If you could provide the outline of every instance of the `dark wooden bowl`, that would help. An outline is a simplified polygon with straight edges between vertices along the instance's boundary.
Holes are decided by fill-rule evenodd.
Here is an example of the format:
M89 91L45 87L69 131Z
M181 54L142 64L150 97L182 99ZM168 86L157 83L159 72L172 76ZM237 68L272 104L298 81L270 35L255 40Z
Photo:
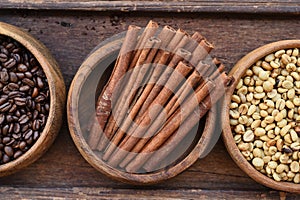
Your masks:
M49 87L50 91L50 106L49 115L44 129L41 133L39 139L35 143L28 151L18 158L5 164L0 165L0 176L3 176L11 174L32 163L42 156L51 145L56 137L58 133L62 123L62 117L64 109L65 103L65 87L62 75L61 74L58 65L45 46L26 32L14 26L3 23L0 22L0 35L4 35L9 37L15 40L21 44L30 51L40 64L43 69L48 80Z
M259 183L271 188L291 192L295 192L300 193L300 185L298 184L286 182L278 182L270 178L256 170L243 156L235 143L231 129L230 125L229 112L229 106L231 101L231 97L240 79L249 67L250 67L259 60L269 54L277 51L281 49L296 48L300 48L300 40L287 40L271 43L266 45L258 48L254 50L239 60L229 74L234 77L235 81L227 91L223 102L222 115L223 139L227 149L230 155L237 165L248 175L252 178Z
M114 168L110 166L98 156L97 152L93 151L87 143L86 136L88 134L86 130L86 124L88 124L91 118L91 113L95 112L95 99L102 89L110 75L113 65L112 63L116 60L118 54L122 43L123 38L112 41L96 50L84 61L72 82L68 96L68 104L67 108L69 129L74 142L81 154L94 168L112 178L131 184L153 184L168 179L177 175L192 165L198 158L207 153L205 150L210 149L212 139L217 140L213 137L214 131L214 126L216 118L216 109L215 107L210 110L205 119L202 120L202 132L192 146L185 155L185 156L178 161L167 168L143 174L128 173L117 168ZM99 74L102 74L109 64L111 66L110 70L108 69L104 79L99 81Z

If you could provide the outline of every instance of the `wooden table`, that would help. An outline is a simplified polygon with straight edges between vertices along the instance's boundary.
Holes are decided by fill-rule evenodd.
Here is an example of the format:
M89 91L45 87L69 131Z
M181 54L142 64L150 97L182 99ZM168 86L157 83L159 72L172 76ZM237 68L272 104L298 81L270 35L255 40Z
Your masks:
M180 27L190 32L199 31L217 46L212 55L219 57L226 65L228 70L244 55L253 49L270 42L285 39L299 39L300 23L300 5L295 1L286 2L278 0L267 4L252 0L240 2L236 0L228 1L196 1L184 3L185 1L152 2L136 1L105 1L93 2L85 0L79 3L74 0L68 1L60 0L30 1L26 3L16 0L1 0L0 20L23 28L40 40L49 48L60 65L67 87L84 59L95 46L108 37L126 30L129 24L145 26L148 20L152 19L163 25L167 24L176 28ZM63 126L54 144L46 154L36 162L18 173L0 179L0 197L12 199L19 198L76 198L83 199L87 198L120 199L145 198L149 199L166 198L178 198L191 199L208 198L221 199L225 198L238 199L242 198L253 199L261 198L266 199L284 198L295 199L300 197L296 195L272 190L256 183L237 167L228 154L221 139L210 154L205 158L196 162L191 168L174 178L156 185L140 187L128 185L109 179L94 169L84 160L75 147L69 134L66 117L65 116ZM138 10L134 12L121 12L128 10Z

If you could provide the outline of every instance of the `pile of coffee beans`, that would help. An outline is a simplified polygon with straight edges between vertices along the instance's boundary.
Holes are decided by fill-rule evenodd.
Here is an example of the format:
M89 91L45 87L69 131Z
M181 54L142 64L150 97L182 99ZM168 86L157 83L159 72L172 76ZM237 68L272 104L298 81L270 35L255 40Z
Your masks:
M26 152L38 139L45 126L49 112L50 102L50 93L47 79L42 68L32 54L24 47L19 43L11 38L1 35L0 36L0 165L16 159Z

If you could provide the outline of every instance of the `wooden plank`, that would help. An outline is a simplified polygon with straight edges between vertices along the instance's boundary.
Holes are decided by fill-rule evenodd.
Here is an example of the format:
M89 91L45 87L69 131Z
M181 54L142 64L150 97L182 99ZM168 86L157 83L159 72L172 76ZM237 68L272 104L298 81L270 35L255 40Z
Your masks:
M29 32L45 44L50 50L60 65L67 87L84 59L94 47L107 38L125 30L130 23L144 27L151 18L163 25L170 25L176 28L180 27L190 32L199 31L217 46L212 55L220 57L229 70L235 62L252 49L270 42L285 39L296 39L299 35L299 28L300 23L299 16L265 17L263 18L259 15L246 16L242 15L181 13L176 14L170 13L120 13L114 14L103 12L94 12L26 11L0 10L0 21L6 22L21 27ZM133 192L144 194L145 198L153 196L172 197L172 193L196 199L204 191L208 191L207 197L232 198L251 198L278 197L278 193L257 183L252 180L234 164L220 140L211 153L205 158L197 162L190 168L175 178L153 186L139 187L128 185L112 180L92 168L81 156L71 140L65 117L63 126L57 139L49 151L39 160L25 169L10 176L0 178L1 186L1 195L14 195L18 197L23 194L23 197L37 197L49 198L59 192L59 197L64 195L78 197L83 189L84 194L89 192L93 195L100 195L106 191L110 192L105 198L109 199L115 195L121 199L126 199L126 195L134 196Z
M265 200L272 199L287 198L292 200L297 199L297 195L274 191L244 191L222 190L203 190L199 189L181 190L173 191L175 190L154 190L150 189L146 190L142 190L137 188L135 190L125 189L98 188L84 187L60 188L30 188L24 187L20 188L10 187L0 187L1 199L48 199L52 198L59 199L112 199L116 200L119 199L186 199L241 199L250 199L248 200L265 199Z
M36 10L40 9L51 10L63 10L108 11L147 11L170 12L197 12L226 13L275 13L296 14L300 14L300 3L296 0L283 1L283 0L269 1L249 0L245 1L229 0L231 1L221 0L208 1L202 0L178 1L179 0L163 1L138 0L132 1L108 1L104 0L100 1L83 0L85 1L73 0L43 0L39 1L31 0L25 2L22 0L1 0L1 9L32 9Z

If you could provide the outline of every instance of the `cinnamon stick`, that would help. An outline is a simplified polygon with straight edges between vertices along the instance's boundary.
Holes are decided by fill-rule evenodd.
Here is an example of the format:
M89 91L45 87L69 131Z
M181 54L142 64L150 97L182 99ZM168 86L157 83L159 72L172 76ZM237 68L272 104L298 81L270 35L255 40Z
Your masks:
M112 93L119 79L124 75L127 70L129 66L130 61L133 55L133 50L137 42L137 37L140 31L141 27L131 25L128 28L122 47L120 51L120 55L117 60L113 71L108 83L104 88L101 93L97 101L96 110L97 119L95 121L92 125L90 134L88 140L88 144L90 145L91 149L95 149L105 125L110 114L111 106L111 99ZM100 123L101 131L96 127L97 123Z
M157 131L161 128L161 127L166 121L177 109L187 96L195 89L196 89L200 82L201 78L200 74L196 71L194 71L188 78L185 82L175 94L170 101L169 100L163 111L162 110L147 130L147 136L144 136L144 138L141 138L131 151L132 152L138 153L149 140L148 136L149 137L151 136ZM125 157L125 154L122 161L119 165L120 167L124 167L134 158L135 154L131 153L127 153L129 154Z
M157 51L158 46L161 41L158 38L152 37L147 40L147 41L144 48L141 52L136 64L139 67L136 67L131 70L131 74L129 75L129 79L120 96L114 96L114 98L118 98L119 99L116 104L116 105L113 106L113 114L110 118L104 130L104 134L101 138L98 145L97 146L98 151L102 151L111 137L112 137L114 133L113 128L116 123L120 123L126 112L126 109L124 109L124 105L128 105L128 97L131 95L132 89L140 81L141 81L148 69L147 67L147 69L140 67L145 61L149 63L150 62L151 62ZM107 139L103 138L107 136ZM122 84L124 83L120 83L118 84ZM114 95L117 94L116 92Z
M189 62L192 66L197 66L197 64L207 56L211 51L214 47L214 46L205 39L204 39L202 40L201 40L199 45L197 45Z
M151 109L151 117L156 121L160 119L156 118L162 111L162 108L155 105L159 105L164 106L173 92L181 82L185 79L184 77L188 75L192 69L192 68L186 65L182 62L180 62L175 69L175 70L171 75L165 86L159 94L154 100L151 104L148 109L144 114L144 115L136 120L137 125L130 127L127 135L120 144L120 148L117 148L108 162L112 166L116 166L120 161L126 155L126 151L130 151L139 141L142 138L147 139L152 136L153 130L148 128L151 122L151 118L149 116L149 112ZM171 70L170 68L166 70ZM145 132L147 127L147 132Z
M165 104L169 97L179 84L187 74L189 74L192 69L192 68L186 65L182 62L180 62L175 69L169 68L166 71L166 73L170 74L171 77L166 84L167 87L164 87L164 88L158 97L153 101L151 105L155 105L158 104L163 106ZM110 145L106 151L103 156L103 160L107 160L115 149L117 144L123 137L131 124L131 120L133 120L128 117L122 125L121 129L116 133L120 136L116 136L118 140L115 141L115 145ZM138 126L134 124L131 126L128 132L129 134L133 133L133 130L139 129L138 127L142 125L144 125L150 122L151 120L148 115L148 113L145 113L142 117L138 118L136 124L137 122ZM159 114L160 108L153 106L151 112L155 118ZM126 138L125 138L122 143L124 145L132 145L130 144L125 142ZM113 157L114 158L116 158L115 153ZM140 132L141 135L145 132ZM161 84L160 82L157 83ZM150 110L149 107L148 110ZM144 128L141 131L143 130Z
M200 85L200 80L203 78L206 80L208 79L206 77L201 77L197 71L194 71L193 73L188 79L185 83L180 89L183 89L183 91L178 90L171 100L168 102L167 106L165 107L165 111L167 114L166 118L163 112L160 113L160 114L156 119L151 126L147 131L148 132L146 133L151 135L155 133L155 131L159 130L161 125L167 120L163 119L168 119L176 110L183 102L185 98L195 87L195 86ZM215 64L219 65L217 70L211 75L210 75L208 80L213 80L219 76L223 71L224 67L224 65L219 62L214 61ZM131 151L132 152L138 153L144 146L147 142L148 140L144 138L142 138L135 146ZM134 158L135 154L131 153L129 153L119 166L124 167ZM175 102L173 101L172 101L174 98ZM198 86L201 87L203 86ZM178 98L175 97L177 96Z
M134 54L134 56L131 61L129 69L131 69L135 67L138 60L142 51L143 51L144 47L147 42L149 38L153 37L157 31L159 27L159 25L155 22L151 20L150 20L144 30L141 36L139 37Z
M189 41L184 48L190 51L194 51L194 50L204 38L199 32L196 32L192 35L191 39L193 39Z
M156 55L155 56L153 63L152 61L153 66L147 74L143 81L143 84L147 84L147 82L151 79L152 75L153 74L156 67L155 68L155 64L159 62L164 53L166 48L171 42L171 40L174 40L174 38L178 37L176 30L169 26L165 26L159 34L158 33L157 39L158 37L161 41L161 44ZM134 98L130 101L131 107L130 105L130 110L132 110L132 108L138 100L140 96L143 91L143 87L141 87L134 95L133 93ZM160 64L164 64L166 63L162 63Z
M165 26L162 30L158 35L157 38L161 41L160 44L158 53L167 46L170 41L173 37L176 31L172 28L169 26ZM124 117L126 112L126 108L116 112L119 113L118 116L119 116L117 120L120 124L114 123L116 122L112 117L109 122L107 130L105 130L106 133L110 133L109 141L120 125ZM140 85L142 80L145 79L149 79L149 77L153 72L153 68L149 64L148 67L143 68L149 69L148 73L146 73L143 70L140 70L137 76L137 79L134 86L138 86ZM103 150L103 149L106 145L108 141L103 138L100 142L98 146L98 150ZM145 63L149 63L152 61L153 57L148 56L146 61L145 62ZM156 49L156 47L152 49L153 53L150 55L155 55L156 57L154 58L157 58L157 54L156 56L154 53L156 53L158 49L158 47ZM119 101L118 100L118 104L116 106L117 108L125 104L122 103L124 102ZM130 96L134 96L134 92L129 95L130 98ZM129 101L130 104L134 102ZM147 75L144 79L145 74ZM139 58L138 61L136 62L139 62ZM130 90L130 87L126 87L129 88Z
M138 117L142 116L148 108L149 106L160 92L163 87L163 86L167 81L168 80L171 73L171 70L167 70L167 69L171 69L175 67L181 61L185 60L189 60L189 58L192 54L188 51L184 49L180 48L177 51L177 52L172 58L167 67L168 68L165 68L160 76L157 81L160 84L155 84L152 88L150 92L140 108L139 113L137 116Z
M178 90L171 100L169 101L164 110L167 113L161 112L160 114L153 123L147 131L147 135L152 135L161 128L161 127L165 122L177 109L183 103L185 98L197 87L202 88L204 84L200 85L200 81L202 77L200 75L196 70L192 74L180 89L182 89L183 90ZM145 137L147 138L141 138L131 151L131 152L138 153L144 146L149 140L149 138ZM122 161L119 165L119 166L124 168L135 156L136 155L132 153L128 153L128 154ZM178 99L176 97L177 95Z
M145 105L143 109L140 109L141 107L144 103L147 98L149 98L149 94L157 81L163 72L164 70L163 65L168 65L170 56L174 54L170 52L179 52L178 48L179 49L186 45L190 40L186 32L185 33L182 29L178 29L175 35L169 44L167 45L166 50L160 49L156 58L153 63L158 63L157 67L155 67L153 73L152 73L147 85L145 87L139 96L141 97L137 100L137 101L132 107L130 117L135 117L138 113L139 111L139 115L142 115L146 107ZM176 58L171 58L171 60L175 60L179 57L174 57ZM150 100L150 98L147 103L144 104L149 104Z
M168 104L167 106L166 109L170 111L169 112L170 114L174 113L181 104L190 93L200 84L202 77L197 71L194 71L190 77L187 80L177 93L173 97ZM168 108L168 105L171 107L172 108Z
M222 77L224 73L222 73L216 80L216 85L215 90L209 95L211 96L206 97L203 102L199 105L200 107L197 113L193 112L188 118L180 127L180 132L176 132L178 133L172 135L166 142L162 148L156 152L151 156L150 157L144 165L143 168L147 171L151 171L156 170L159 165L159 163L163 161L177 146L182 139L186 136L193 127L199 121L200 117L205 115L208 109L209 108L217 102L222 96L224 92L224 89L226 89L227 85L231 80L231 76L223 80L223 82L218 80L223 79Z
M210 94L209 98L205 98L209 93L212 89L206 85L210 83L210 80L203 86L203 90L195 93L196 99L197 97L198 102L193 101L190 97L189 100L185 102L181 111L182 112L177 111L171 119L168 122L161 131L152 138L149 143L146 144L141 152L135 157L133 161L126 166L126 171L131 172L135 172L142 167L147 160L151 157L151 153L159 149L167 140L177 129L181 124L194 110L199 105L199 115L198 120L202 118L205 114L211 107L224 93L224 89L227 84L230 80L224 72L215 82L215 88ZM194 124L189 121L189 127L193 128ZM184 133L187 134L188 132Z

